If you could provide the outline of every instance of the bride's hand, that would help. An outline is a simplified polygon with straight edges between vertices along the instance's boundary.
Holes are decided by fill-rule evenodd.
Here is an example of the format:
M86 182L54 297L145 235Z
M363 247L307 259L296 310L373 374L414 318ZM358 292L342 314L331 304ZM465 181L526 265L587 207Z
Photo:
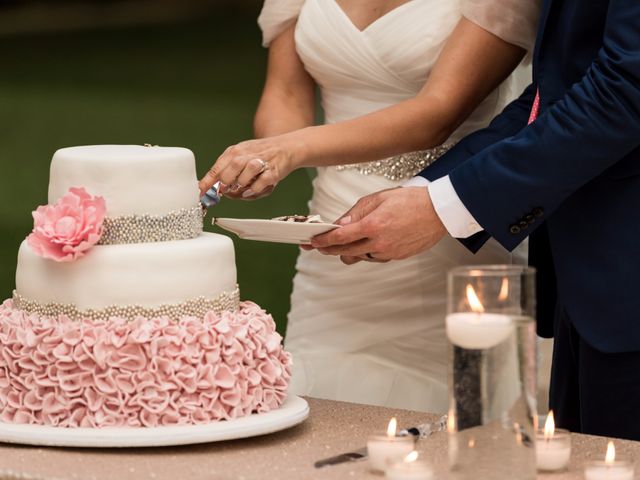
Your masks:
M224 192L225 196L250 200L260 198L271 193L277 184L295 169L296 159L298 147L287 135L247 141L228 147L198 184L202 195L218 181L227 186Z

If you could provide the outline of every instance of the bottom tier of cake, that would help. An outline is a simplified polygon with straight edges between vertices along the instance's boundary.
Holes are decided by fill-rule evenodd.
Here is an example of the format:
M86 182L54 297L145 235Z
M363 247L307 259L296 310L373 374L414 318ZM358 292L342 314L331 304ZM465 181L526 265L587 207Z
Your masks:
M209 423L277 409L284 402L291 373L291 358L283 349L272 317L254 303L242 302L236 312L208 313L203 318L189 317L172 320L166 317L150 318L73 321L64 316L42 317L19 310L9 300L0 306L0 422L23 423L64 427L87 427L94 428L118 426L145 427Z

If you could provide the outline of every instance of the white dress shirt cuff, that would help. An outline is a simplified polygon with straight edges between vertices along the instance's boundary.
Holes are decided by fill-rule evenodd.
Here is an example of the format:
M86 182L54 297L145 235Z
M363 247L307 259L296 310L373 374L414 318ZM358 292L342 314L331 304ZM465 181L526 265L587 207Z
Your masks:
M483 229L461 201L451 182L449 176L445 176L433 182L428 183L428 188L432 203L437 214L450 235L455 238L467 238L483 230Z

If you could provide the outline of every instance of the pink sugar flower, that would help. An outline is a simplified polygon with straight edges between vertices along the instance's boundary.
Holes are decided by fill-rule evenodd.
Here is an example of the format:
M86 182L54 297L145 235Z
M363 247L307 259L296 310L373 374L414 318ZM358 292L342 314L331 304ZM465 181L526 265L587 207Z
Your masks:
M88 194L84 188L71 188L58 202L52 205L39 206L33 213L34 223L34 229L27 239L28 243L35 253L45 258L60 262L74 261L82 256L101 239L106 209L104 198Z

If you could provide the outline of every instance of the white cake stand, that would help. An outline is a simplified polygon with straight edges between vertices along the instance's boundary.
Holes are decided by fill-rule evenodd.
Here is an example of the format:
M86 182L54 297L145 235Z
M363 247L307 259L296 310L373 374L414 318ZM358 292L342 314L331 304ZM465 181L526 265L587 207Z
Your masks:
M60 428L45 426L12 424L0 423L0 442L43 446L62 447L107 448L172 446L214 442L259 436L287 429L303 422L309 415L309 404L300 397L290 396L280 409L262 414L257 414L233 420L217 422L205 425L156 427L152 428L106 428L102 429L82 428Z

